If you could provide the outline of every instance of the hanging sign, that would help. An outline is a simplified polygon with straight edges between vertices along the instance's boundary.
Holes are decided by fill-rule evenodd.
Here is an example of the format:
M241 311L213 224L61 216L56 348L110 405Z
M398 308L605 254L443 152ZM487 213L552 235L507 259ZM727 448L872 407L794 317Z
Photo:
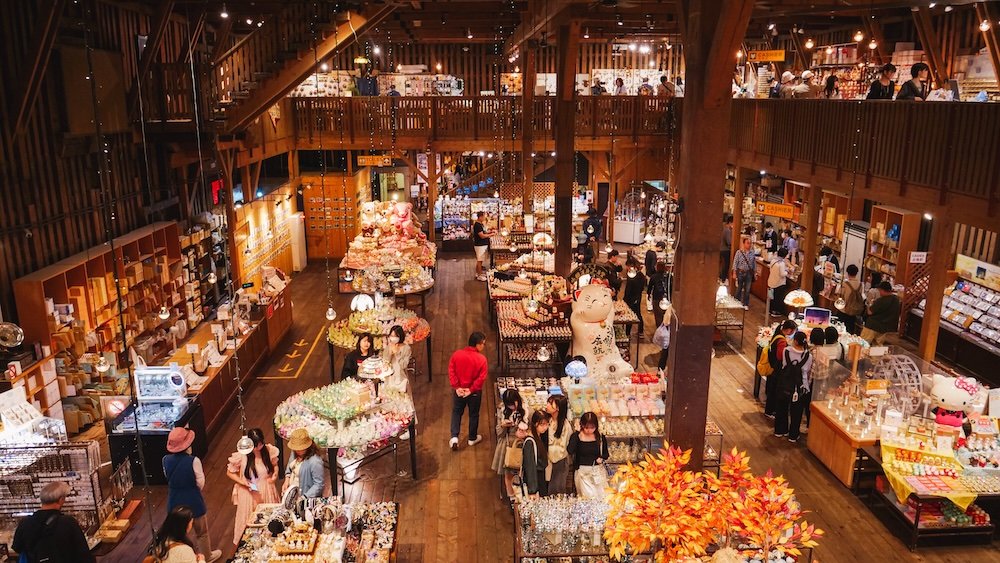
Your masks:
M748 61L753 62L785 62L786 54L785 50L779 49L777 50L752 50L748 52Z
M756 204L756 210L758 214L763 215L786 219L793 219L795 215L795 207L792 205L758 201Z
M359 155L357 158L359 166L392 166L392 157L387 155Z

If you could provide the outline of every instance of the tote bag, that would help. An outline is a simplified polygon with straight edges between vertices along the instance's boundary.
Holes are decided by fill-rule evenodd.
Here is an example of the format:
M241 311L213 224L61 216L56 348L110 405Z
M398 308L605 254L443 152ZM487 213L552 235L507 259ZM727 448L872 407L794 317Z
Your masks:
M606 498L609 485L607 470L603 465L594 465L592 466L582 466L578 468L574 476L574 482L577 494L580 498L587 499L602 499Z

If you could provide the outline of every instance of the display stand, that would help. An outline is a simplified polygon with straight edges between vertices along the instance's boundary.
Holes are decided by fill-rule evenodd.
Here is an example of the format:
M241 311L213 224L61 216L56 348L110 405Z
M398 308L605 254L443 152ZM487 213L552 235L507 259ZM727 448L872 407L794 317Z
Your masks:
M807 444L808 450L827 467L835 477L848 487L853 486L858 464L862 461L859 455L859 448L872 446L878 442L873 438L864 438L854 433L848 432L826 409L824 405L814 402L810 404L811 416Z
M739 330L740 334L740 350L743 345L746 309L740 302L731 296L727 295L725 299L717 300L716 306L715 329L721 333L733 330Z

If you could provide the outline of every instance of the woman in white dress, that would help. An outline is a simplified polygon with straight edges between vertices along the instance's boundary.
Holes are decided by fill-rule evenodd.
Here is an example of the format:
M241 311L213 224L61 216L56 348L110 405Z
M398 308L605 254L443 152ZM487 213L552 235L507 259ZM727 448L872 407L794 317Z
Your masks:
M401 325L394 325L389 331L382 352L383 359L392 367L393 375L385 381L386 385L401 392L405 392L407 388L407 371L412 353L410 345L406 343L406 335Z

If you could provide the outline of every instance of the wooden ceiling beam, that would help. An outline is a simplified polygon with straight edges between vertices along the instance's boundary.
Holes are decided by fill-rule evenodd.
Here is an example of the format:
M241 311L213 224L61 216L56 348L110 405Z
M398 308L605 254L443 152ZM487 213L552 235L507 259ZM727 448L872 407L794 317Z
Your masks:
M1000 27L1000 17L996 17L999 10L993 10L987 2L977 2L976 7L977 20L984 20L991 23L990 29L985 32L981 32L984 38L989 56L994 70L995 76L1000 77L1000 30L997 29Z
M563 20L575 3L571 0L547 0L543 3L535 2L529 4L529 9L522 17L521 24L516 28L511 36L505 41L503 54L506 56L518 52L522 43L535 37L554 23Z
M232 109L227 119L225 130L229 134L244 128L313 73L315 69L315 63L313 57L305 57L291 62L274 77L267 81L247 99ZM321 60L330 56L338 49L352 43L370 29L385 20L395 8L390 5L373 5L373 10L365 15L355 12L349 12L347 21L337 26L336 31L319 43L315 48L316 58Z
M58 31L58 23L62 15L65 5L65 0L49 0L40 12L40 20L36 31L33 35L33 41L20 82L23 86L20 95L13 97L14 104L12 114L14 118L11 131L14 137L19 136L27 122L43 81Z
M942 68L941 61L940 48L941 44L938 39L936 32L932 24L930 16L930 9L926 7L920 7L912 13L917 30L921 45L927 56L927 63L930 68L931 77L936 84L940 85L944 84L944 77L941 73Z
M151 19L146 42L137 65L137 73L138 79L129 91L128 100L129 114L131 118L138 109L138 98L140 94L140 84L144 82L154 61L157 57L162 46L166 28L170 20L176 0L160 0L156 10ZM194 42L197 35L197 30L190 41Z

